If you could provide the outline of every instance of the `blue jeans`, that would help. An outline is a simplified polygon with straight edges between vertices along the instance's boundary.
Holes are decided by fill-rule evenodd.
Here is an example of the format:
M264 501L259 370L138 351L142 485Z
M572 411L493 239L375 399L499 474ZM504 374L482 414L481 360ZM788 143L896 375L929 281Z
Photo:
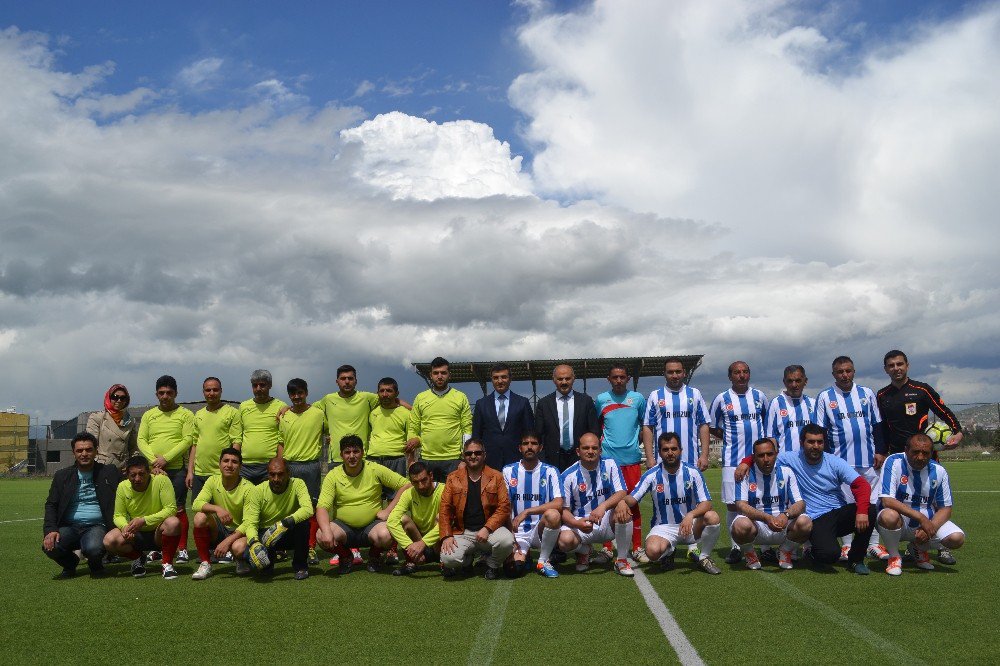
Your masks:
M59 539L52 551L43 551L49 557L55 561L64 569L75 570L80 561L74 551L78 549L86 556L88 565L91 571L97 571L103 569L103 560L105 553L103 542L106 532L103 523L91 526L81 527L71 525L58 528Z

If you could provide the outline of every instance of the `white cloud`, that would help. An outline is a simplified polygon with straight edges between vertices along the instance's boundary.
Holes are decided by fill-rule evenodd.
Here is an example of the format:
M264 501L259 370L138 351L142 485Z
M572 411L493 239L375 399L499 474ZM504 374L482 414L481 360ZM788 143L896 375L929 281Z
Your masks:
M354 99L362 97L366 95L370 92L375 89L375 84L367 80L362 80L357 86L351 98Z
M210 87L218 75L224 61L220 58L216 57L210 57L201 59L182 69L178 74L178 80L185 86L194 89L198 89Z
M286 85L281 81L276 79L269 79L259 82L254 85L253 89L256 94L274 104L288 106L300 105L305 103L309 100L305 95L294 93L288 89Z

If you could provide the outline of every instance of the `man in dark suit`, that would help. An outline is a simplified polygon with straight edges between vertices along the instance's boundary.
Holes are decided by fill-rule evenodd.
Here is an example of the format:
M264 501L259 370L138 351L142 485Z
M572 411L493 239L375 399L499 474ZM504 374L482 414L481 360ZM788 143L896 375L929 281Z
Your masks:
M495 391L477 401L473 413L472 438L485 442L486 464L493 469L502 470L505 465L518 461L521 457L519 448L522 434L534 429L534 420L529 400L510 391L511 373L509 366L498 362L491 367L491 380Z
M558 364L553 370L553 381L556 387L556 391L538 400L535 413L536 428L542 443L545 462L556 466L561 472L577 461L576 447L582 434L590 433L601 437L601 428L593 399L587 394L573 391L575 374L571 366Z

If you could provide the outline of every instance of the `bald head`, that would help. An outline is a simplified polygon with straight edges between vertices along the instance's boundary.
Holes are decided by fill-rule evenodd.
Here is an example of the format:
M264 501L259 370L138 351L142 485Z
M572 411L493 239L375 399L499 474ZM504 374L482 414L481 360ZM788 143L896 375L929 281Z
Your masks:
M575 380L575 374L572 367L566 364L560 364L555 367L553 371L553 381L558 392L562 395L568 395L572 390L573 384Z
M283 458L275 457L270 460L267 467L268 480L271 491L275 494L283 494L288 487L289 483L289 474L287 464Z

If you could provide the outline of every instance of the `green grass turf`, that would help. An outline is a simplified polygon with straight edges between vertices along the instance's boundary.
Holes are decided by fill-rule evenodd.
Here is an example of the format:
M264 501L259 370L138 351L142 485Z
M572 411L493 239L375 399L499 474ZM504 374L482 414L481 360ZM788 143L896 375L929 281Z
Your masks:
M117 576L94 582L85 575L64 582L49 579L59 569L40 552L42 507L49 485L47 480L0 481L0 522L0 533L0 653L6 661L202 663L209 661L340 661L371 663L412 659L430 663L484 663L492 653L493 664L622 662L670 664L678 661L634 583L599 567L578 575L566 564L558 580L533 576L494 584L480 578L444 580L432 569L404 579L357 570L346 576L324 574L326 564L314 568L308 581L294 582L286 562L269 581L234 577L231 566L216 566L216 575L203 583L189 580L194 563L178 565L182 578L164 582L153 567L146 579L132 580L125 565L116 567ZM1000 487L1000 466L994 463L953 463L949 465L957 505L954 519L970 535L966 547L956 553L960 564L925 573L908 566L901 577L889 578L878 563L869 577L797 569L784 573L767 564L760 573L720 564L727 548L724 536L715 553L724 575L711 577L690 567L679 557L677 570L663 573L646 566L648 578L704 660L710 664L765 660L775 663L903 662L894 646L925 662L961 660L970 663L995 663L1000 647L996 626L997 567L987 556L1000 550L1000 538L989 519L1000 496ZM496 645L476 644L484 623L500 628ZM496 622L491 605L509 591L503 622ZM710 489L719 487L718 469L707 474Z

